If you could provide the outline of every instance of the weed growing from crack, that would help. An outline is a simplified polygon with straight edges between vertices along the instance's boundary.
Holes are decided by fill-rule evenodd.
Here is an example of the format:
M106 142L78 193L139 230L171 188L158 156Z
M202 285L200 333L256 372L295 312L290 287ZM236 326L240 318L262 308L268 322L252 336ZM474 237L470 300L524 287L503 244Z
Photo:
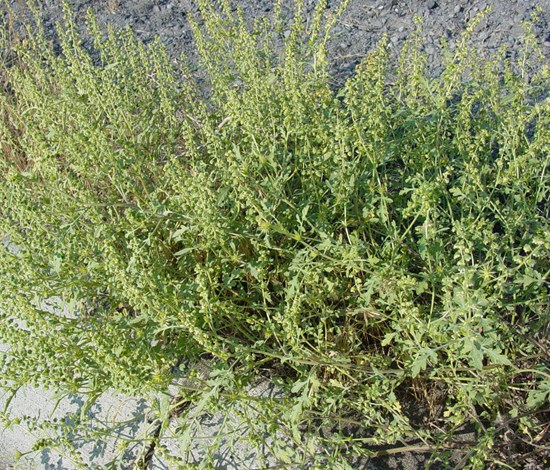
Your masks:
M266 19L252 27L224 1L219 9L201 0L202 19L194 18L193 27L207 82L199 87L189 71L171 62L159 41L143 46L128 30L103 32L90 14L87 23L94 49L85 48L68 6L57 30L61 53L55 52L38 26L15 48L5 40L2 47L17 59L4 66L1 96L0 232L4 238L0 256L0 340L10 346L0 361L4 385L14 387L29 383L71 391L103 392L111 387L131 394L161 391L173 378L173 364L209 356L215 364L213 375L183 394L192 404L180 417L182 445L189 447L201 424L200 413L233 410L248 426L251 445L286 465L314 463L348 469L362 458L406 450L432 452L434 460L450 461L452 449L472 468L503 464L539 451L540 459L549 459L545 428L550 387L548 363L549 188L550 118L548 99L550 73L527 25L525 46L514 63L504 52L484 58L468 44L476 21L468 29L439 77L428 76L419 31L406 46L395 69L383 38L339 91L331 89L324 43L337 16L327 17L321 0L310 26L302 21L303 1L297 1L290 33L283 40ZM281 397L251 400L246 388L267 370ZM229 439L216 439L204 457L203 466L214 465L215 449ZM466 428L478 434L473 442L460 442L459 435ZM62 299L65 309L45 305L52 298ZM224 432L237 437L239 431L227 420Z

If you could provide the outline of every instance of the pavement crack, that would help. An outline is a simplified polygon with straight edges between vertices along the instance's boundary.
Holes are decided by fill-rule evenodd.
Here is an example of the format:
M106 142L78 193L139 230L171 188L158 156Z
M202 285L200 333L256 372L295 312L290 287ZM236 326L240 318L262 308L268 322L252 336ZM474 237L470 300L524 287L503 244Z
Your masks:
M166 421L157 418L154 422L156 424L149 438L149 445L145 447L142 453L137 458L134 463L132 468L135 470L146 470L149 468L155 454L156 449L161 437L163 426L165 424L169 425L172 419L179 416L191 405L191 401L187 400L183 400L180 396L176 395L170 400L168 418Z
M144 470L148 469L151 462L153 458L158 441L161 433L162 427L162 420L156 420L158 424L156 425L152 434L150 437L149 445L148 445L134 463L133 468L137 470Z

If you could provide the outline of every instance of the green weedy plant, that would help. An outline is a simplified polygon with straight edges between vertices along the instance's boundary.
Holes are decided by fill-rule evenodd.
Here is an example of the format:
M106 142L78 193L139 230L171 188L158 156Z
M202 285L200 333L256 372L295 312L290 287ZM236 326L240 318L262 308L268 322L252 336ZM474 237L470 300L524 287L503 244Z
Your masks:
M303 22L304 1L297 0L288 38L280 40L284 21L280 0L276 3L274 24L259 19L252 27L223 0L217 8L201 0L202 24L195 20L193 27L208 86L199 87L188 69L172 64L159 41L144 47L128 30L103 32L90 14L87 23L94 49L85 48L68 6L58 31L61 53L55 52L40 28L39 16L18 45L4 39L2 48L10 54L2 69L0 231L5 238L0 254L0 341L10 346L0 362L5 387L30 383L96 395L111 387L130 393L162 390L171 381L174 365L208 355L216 364L214 375L200 386L182 391L182 402L199 403L203 412L235 408L251 431L249 439L259 451L266 445L283 465L316 464L348 469L374 456L408 450L432 453L431 460L474 468L515 466L522 458L548 459L547 426L550 389L548 342L550 249L549 160L550 150L549 69L528 25L517 61L508 60L504 49L493 57L483 57L468 44L480 16L470 24L454 52L443 46L444 72L435 78L427 71L420 26L394 67L384 37L339 91L331 88L325 46L331 29L347 2L332 17L325 14L326 1L318 2L310 25ZM244 391L266 368L284 396L252 400ZM186 448L198 422L196 412L182 411L182 446ZM477 433L474 441L458 440L465 430ZM214 445L202 466L213 465Z

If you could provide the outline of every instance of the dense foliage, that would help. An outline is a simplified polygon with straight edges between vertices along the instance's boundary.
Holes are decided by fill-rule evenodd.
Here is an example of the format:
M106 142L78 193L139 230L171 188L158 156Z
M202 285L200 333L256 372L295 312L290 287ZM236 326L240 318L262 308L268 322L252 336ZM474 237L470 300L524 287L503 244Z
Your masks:
M251 426L264 426L275 437L275 430L288 429L293 450L271 447L283 464L313 461L346 468L381 445L409 442L444 462L457 447L463 464L484 466L487 459L497 465L543 450L549 398L550 145L549 70L527 26L523 48L512 62L504 49L495 57L484 57L468 44L477 22L472 23L453 52L442 46L444 72L436 78L428 74L420 29L394 62L384 37L340 90L332 90L325 45L336 16L327 18L323 0L318 3L313 20L306 26L299 0L287 35L278 4L275 23L257 20L253 29L225 3L217 10L204 0L194 30L201 61L201 81L184 66L170 61L159 41L143 46L128 30L103 32L90 15L87 22L92 41L85 46L69 10L57 31L60 49L52 47L36 21L22 42L4 37L0 121L0 235L0 342L10 345L0 364L5 387L31 383L67 390L144 392L162 390L173 377L174 365L208 356L217 370L204 389L181 392L207 409L226 406L265 370L284 392L281 398L254 401L264 420L251 419ZM459 443L455 435L467 430L477 433L474 442Z

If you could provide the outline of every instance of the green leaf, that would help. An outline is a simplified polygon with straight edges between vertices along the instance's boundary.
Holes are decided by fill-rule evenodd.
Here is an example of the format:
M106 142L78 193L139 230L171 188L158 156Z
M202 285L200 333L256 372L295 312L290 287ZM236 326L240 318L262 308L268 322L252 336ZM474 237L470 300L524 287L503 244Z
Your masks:
M483 351L488 357L493 364L498 364L511 366L512 364L508 357L493 349L487 348L483 348Z
M421 348L413 362L411 368L411 375L413 378L417 377L422 370L426 370L428 357L434 353L430 349L426 348Z
M398 333L392 332L391 333L387 333L384 337L383 341L381 343L382 346L387 346L390 344L397 334Z
M416 294L419 295L423 294L427 290L429 286L428 282L424 281L422 281L418 283L415 290L416 290Z
M179 257L177 256L182 256L191 252L195 250L195 248L190 247L179 250L175 254L174 252L174 256Z
M301 391L307 385L309 381L307 380L302 380L304 381L299 381L295 382L291 390L292 393L297 393Z
M181 228L177 230L171 234L171 238L176 242L181 241L182 239L182 235L188 232L190 228L186 227L181 227Z
M191 445L193 441L192 437L193 427L191 424L187 424L183 432L176 437L178 437L179 451L182 456L186 456L191 449Z
M471 363L477 370L482 370L483 366L483 355L482 348L481 344L477 341L467 340L471 344L470 351L470 357Z
M538 384L536 389L529 392L526 402L527 406L531 409L536 409L542 405L550 401L550 380L546 379Z

